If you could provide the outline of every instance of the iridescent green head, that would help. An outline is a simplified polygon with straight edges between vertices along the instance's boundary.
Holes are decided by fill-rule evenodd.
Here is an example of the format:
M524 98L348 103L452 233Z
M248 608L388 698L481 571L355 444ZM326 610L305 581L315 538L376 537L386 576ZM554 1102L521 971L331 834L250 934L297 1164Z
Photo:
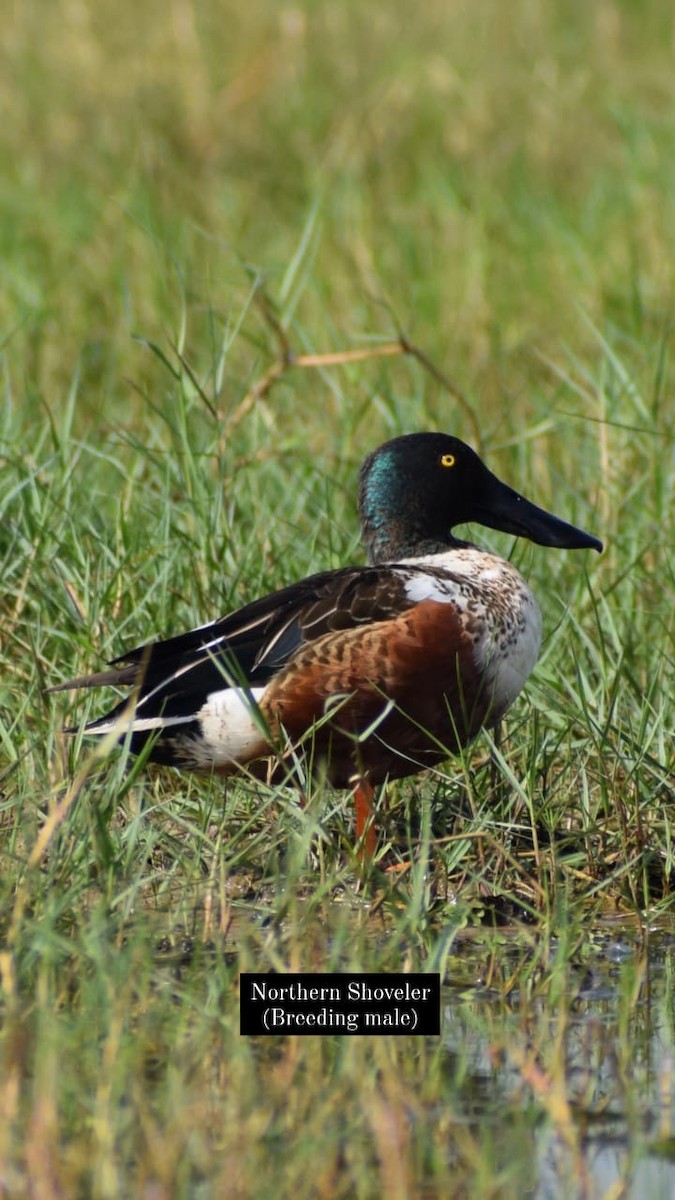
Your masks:
M527 538L542 545L566 548L603 548L599 540L535 506L496 477L469 446L453 436L437 433L415 433L396 438L381 445L365 460L360 474L359 507L363 538L370 563L375 563L438 553L466 544L453 537L452 531L456 525L472 522Z

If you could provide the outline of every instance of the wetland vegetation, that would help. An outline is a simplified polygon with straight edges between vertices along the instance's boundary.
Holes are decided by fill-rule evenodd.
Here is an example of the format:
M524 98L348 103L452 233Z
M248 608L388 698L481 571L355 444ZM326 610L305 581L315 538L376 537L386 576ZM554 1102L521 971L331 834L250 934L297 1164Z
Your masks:
M675 269L675 13L662 0L528 0L382 5L171 0L167 3L11 4L2 29L2 400L0 406L0 1193L14 1197L458 1197L673 1197L675 1170L674 392L671 324ZM120 749L63 737L63 725L104 710L45 690L144 641L188 628L314 571L359 560L355 480L362 455L390 435L443 428L481 447L496 473L539 503L604 539L602 556L556 552L481 529L470 536L515 561L538 595L546 633L540 663L497 740L486 733L462 756L379 797L382 860L363 878L354 854L349 797L308 783L308 801L255 781L212 782L147 768ZM240 1038L237 978L241 970L441 971L443 1020L441 1038Z

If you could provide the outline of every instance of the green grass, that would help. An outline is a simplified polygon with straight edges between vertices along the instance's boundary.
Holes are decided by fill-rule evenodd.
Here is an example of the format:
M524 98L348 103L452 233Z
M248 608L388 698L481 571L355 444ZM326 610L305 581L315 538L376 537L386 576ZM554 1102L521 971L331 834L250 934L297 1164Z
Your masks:
M671 6L664 3L505 3L300 5L33 3L3 20L0 153L2 399L0 403L0 1191L14 1197L392 1196L522 1197L554 1172L561 1194L593 1196L593 1146L619 1145L617 1176L627 1188L649 1164L672 1165L675 1107L672 1089L675 621L672 522L675 476L671 316L675 190ZM604 538L602 557L546 550L481 530L475 539L514 559L533 585L545 618L542 660L496 746L488 736L432 776L399 783L382 802L383 845L410 870L358 880L348 799L316 785L304 810L291 791L240 781L224 785L161 772L62 735L63 724L99 711L97 697L47 696L46 686L101 664L127 646L187 628L315 570L360 560L354 495L360 458L380 440L399 432L439 427L474 441L476 422L490 466L534 500ZM441 969L445 982L443 1039L239 1039L237 981L240 970ZM449 387L410 354L288 370L257 394L283 349L269 305L296 355L375 348L404 335L447 377Z

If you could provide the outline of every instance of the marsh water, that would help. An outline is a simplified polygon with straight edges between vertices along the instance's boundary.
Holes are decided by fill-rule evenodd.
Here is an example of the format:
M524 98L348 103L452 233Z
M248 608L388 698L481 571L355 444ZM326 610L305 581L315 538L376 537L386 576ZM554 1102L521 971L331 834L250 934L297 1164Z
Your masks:
M291 1061L308 1062L319 1089L334 1076L357 1096L347 1137L343 1120L344 1090L340 1092L340 1112L329 1106L325 1134L327 1155L337 1139L347 1157L364 1122L358 1089L362 1077L377 1091L381 1068L389 1090L383 1093L402 1123L386 1125L414 1155L414 1192L401 1185L395 1196L418 1195L426 1200L621 1200L675 1200L675 921L668 910L651 926L641 918L611 917L584 926L578 916L551 924L518 922L501 928L436 926L428 942L432 957L444 946L440 959L426 967L442 972L441 1035L427 1040L423 1053L411 1038L388 1038L389 1048L374 1045L380 1039L358 1038L347 1048L339 1037L297 1039L304 1045L288 1051ZM370 950L387 958L386 970L398 969L406 954L405 941L377 907L355 902L354 897L321 909L322 921L312 926L321 960L332 951L332 971L352 969L345 954L345 929L358 929L355 939L365 934ZM282 961L296 923L276 920L258 904L253 922L245 905L226 933L225 995L245 956L252 963ZM219 955L192 954L198 944L187 935L183 943L168 937L162 955L173 979L193 970L211 976ZM280 1039L257 1039L254 1060L262 1079L279 1067ZM324 1058L308 1051L307 1042L332 1043Z
M561 953L559 971L554 961L548 963L549 979L540 998L538 972L524 969L522 947L506 938L487 960L482 946L459 946L449 959L444 996L442 1038L456 1086L454 1120L480 1131L480 1145L490 1144L493 1160L503 1175L506 1192L546 1200L572 1197L643 1200L675 1200L675 927L649 930L608 926L587 932L570 956ZM556 960L555 940L547 950L550 959Z

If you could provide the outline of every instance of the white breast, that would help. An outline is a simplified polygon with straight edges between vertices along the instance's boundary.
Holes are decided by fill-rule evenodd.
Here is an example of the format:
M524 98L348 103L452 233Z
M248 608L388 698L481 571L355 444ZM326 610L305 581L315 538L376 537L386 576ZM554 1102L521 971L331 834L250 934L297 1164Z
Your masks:
M528 588L518 618L508 636L495 647L492 658L493 678L492 682L493 692L494 720L498 719L508 709L520 692L536 664L540 649L542 628L539 608Z
M424 568L411 574L405 585L406 595L415 603L431 600L451 605L461 616L467 632L473 636L476 665L490 683L493 696L492 718L495 722L507 709L522 689L537 660L541 643L541 617L535 598L524 580L512 565L505 560L472 547L466 547L407 561L411 566Z

